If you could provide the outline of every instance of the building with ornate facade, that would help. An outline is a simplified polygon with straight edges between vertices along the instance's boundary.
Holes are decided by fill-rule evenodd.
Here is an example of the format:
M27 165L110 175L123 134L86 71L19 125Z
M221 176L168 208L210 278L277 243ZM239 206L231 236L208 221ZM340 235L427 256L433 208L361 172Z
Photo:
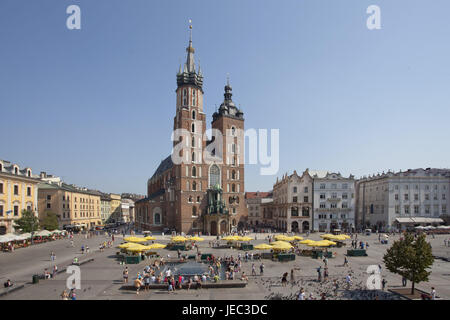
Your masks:
M347 178L338 173L334 173L326 171L311 171L310 173L313 179L313 206L314 210L313 223L313 230L323 232L329 232L335 229L339 229L345 232L353 231L355 227L355 180L353 174Z
M21 218L23 210L33 211L37 217L38 215L38 200L37 185L39 182L38 176L33 176L32 169L28 167L24 168L20 168L18 165L5 160L0 160L0 235L7 233L14 232L14 221Z
M306 232L311 230L312 222L312 202L313 180L307 168L300 176L295 171L290 175L285 174L279 181L278 177L273 187L273 203L267 208L268 212L272 209L273 226L280 230L290 232Z
M443 169L429 168L425 169L419 168L405 171L384 173L361 178L357 183L357 227L362 228L372 227L380 230L401 229L408 226L435 224L443 222L440 216L448 214L450 203L450 169Z
M245 203L244 186L243 140L244 120L243 113L232 100L232 89L228 81L225 87L224 99L217 111L213 115L212 128L220 131L224 138L221 149L217 142L218 137L213 136L211 140L205 138L206 124L206 116L203 101L203 76L200 66L196 67L191 35L188 46L186 63L180 67L176 77L177 81L175 116L173 122L174 132L184 132L180 138L173 141L174 148L181 143L184 149L165 158L148 181L147 188L147 198L135 202L136 228L143 230L161 230L168 228L184 233L207 233L215 235L245 227L247 215L247 208ZM172 156L180 157L183 161L174 163ZM209 154L212 160L205 162L205 152Z

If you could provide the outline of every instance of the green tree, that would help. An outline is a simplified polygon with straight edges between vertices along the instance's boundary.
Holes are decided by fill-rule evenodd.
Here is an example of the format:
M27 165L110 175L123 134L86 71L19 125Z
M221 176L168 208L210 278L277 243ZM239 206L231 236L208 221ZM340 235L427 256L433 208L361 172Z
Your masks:
M52 231L58 229L59 225L58 220L58 218L56 214L52 212L47 212L45 216L42 220L41 223L41 227L49 231Z
M431 267L434 261L431 245L426 241L425 234L420 234L416 240L412 234L406 234L403 238L398 241L395 241L391 247L387 251L383 258L384 263L389 271L401 275L412 282L411 294L414 294L415 284L421 282L428 282L431 271L426 270Z
M35 231L39 229L39 219L35 216L34 212L26 210L22 210L22 217L15 221L14 226L16 228L21 229L22 232L27 233Z

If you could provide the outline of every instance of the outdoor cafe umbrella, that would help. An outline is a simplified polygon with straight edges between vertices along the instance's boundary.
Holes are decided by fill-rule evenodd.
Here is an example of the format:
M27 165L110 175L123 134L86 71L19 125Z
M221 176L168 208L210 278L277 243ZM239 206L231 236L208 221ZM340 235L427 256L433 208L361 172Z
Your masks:
M37 236L46 237L52 235L52 233L46 230L42 230L38 232L34 235Z
M17 236L11 233L8 234L0 236L0 243L10 242L11 241L15 241L17 238Z
M259 250L267 250L272 249L274 248L270 245L266 244L262 243L264 244L261 244L254 246L254 249Z
M300 236L294 236L294 238L293 236L294 240L303 240L304 238Z
M298 243L303 244L314 243L315 241L310 239L306 239L301 241Z
M290 241L294 240L293 237L289 237L285 235L276 235L275 238L275 240L280 241Z
M189 241L204 241L204 238L203 238L196 236L194 236L187 239Z
M187 238L180 236L175 236L171 238L171 241L174 242L184 242L188 240Z
M128 242L123 244L122 244L117 247L123 249L124 249L135 246L137 246L140 244Z
M128 237L124 238L125 241L132 242L144 242L149 241L145 238L135 237Z
M319 236L324 239L329 238L331 238L335 236L336 235L330 234L324 234Z
M239 237L238 241L249 241L253 240L253 238L246 236L242 237Z
M137 244L137 245L129 247L130 248L126 248L126 251L135 252L140 252L148 250L147 247L148 246L145 246Z
M166 247L166 245L158 243L156 243L146 246L146 249L152 250L155 249L162 249Z
M240 237L236 236L225 236L227 237L222 238L222 240L231 241L238 241Z
M149 240L156 240L156 238L152 236L147 236L145 237L144 238L144 239Z
M271 242L272 249L277 250L289 250L293 247L290 243L283 241L276 241L272 243Z

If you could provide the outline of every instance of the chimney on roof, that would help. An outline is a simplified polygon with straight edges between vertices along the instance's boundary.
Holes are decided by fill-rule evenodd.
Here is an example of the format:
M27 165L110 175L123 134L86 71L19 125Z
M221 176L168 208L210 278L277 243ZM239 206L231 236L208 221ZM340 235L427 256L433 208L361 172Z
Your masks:
M42 178L46 178L47 176L46 172L40 172L40 176L41 180Z

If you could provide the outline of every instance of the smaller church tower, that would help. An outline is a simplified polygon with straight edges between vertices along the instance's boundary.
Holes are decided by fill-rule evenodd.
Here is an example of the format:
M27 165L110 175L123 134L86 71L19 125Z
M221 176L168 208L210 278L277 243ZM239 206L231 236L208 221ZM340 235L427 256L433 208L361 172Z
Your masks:
M232 231L239 227L240 229L246 224L247 208L245 204L244 171L244 119L243 112L235 104L232 99L232 88L228 78L225 87L224 100L217 111L213 115L212 128L220 130L223 136L222 164L219 165L221 173L221 182L222 196L226 209L229 213L229 230L226 232Z

